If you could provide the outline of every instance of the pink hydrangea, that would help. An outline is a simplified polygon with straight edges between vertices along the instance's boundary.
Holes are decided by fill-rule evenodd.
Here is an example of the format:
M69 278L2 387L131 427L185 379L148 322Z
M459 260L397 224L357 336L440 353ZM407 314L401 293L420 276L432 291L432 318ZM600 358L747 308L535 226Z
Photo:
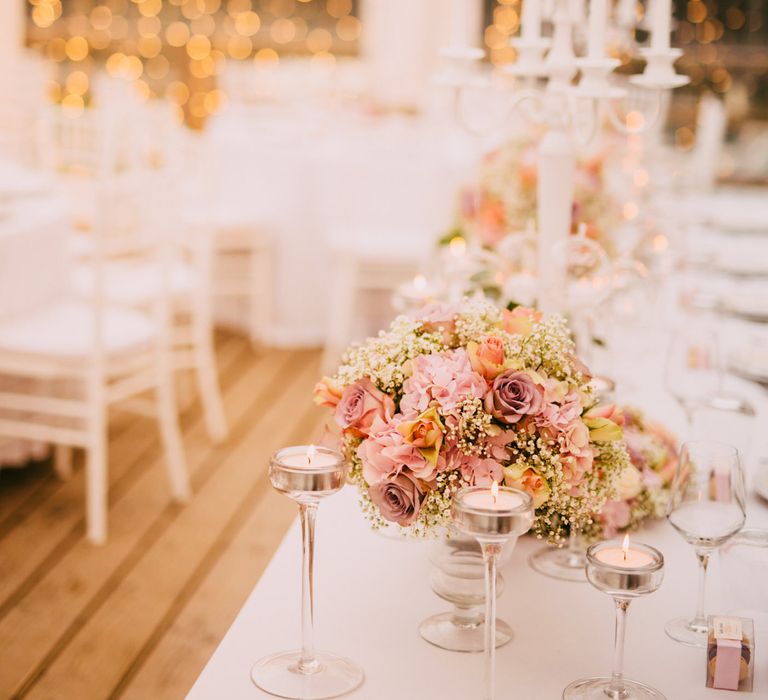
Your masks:
M412 361L412 376L403 383L404 395L401 401L400 408L403 413L422 413L434 400L443 412L449 412L467 398L483 398L488 385L481 376L472 370L468 355L464 349L458 349L427 355L420 355Z

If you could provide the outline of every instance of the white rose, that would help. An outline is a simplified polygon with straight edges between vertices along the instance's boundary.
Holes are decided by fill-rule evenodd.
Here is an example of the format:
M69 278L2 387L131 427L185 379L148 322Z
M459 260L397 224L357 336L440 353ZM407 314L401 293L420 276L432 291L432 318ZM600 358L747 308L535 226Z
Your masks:
M624 468L619 477L617 488L618 496L619 500L626 500L634 498L640 494L643 489L642 475L638 469L631 464Z

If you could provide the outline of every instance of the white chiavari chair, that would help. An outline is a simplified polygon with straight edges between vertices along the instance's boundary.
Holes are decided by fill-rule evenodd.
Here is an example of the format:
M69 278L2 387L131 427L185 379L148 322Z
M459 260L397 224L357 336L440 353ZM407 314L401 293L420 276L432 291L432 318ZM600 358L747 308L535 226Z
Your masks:
M107 541L108 450L106 430L109 410L115 403L140 412L153 412L157 418L172 495L178 501L187 501L190 490L174 397L168 331L168 304L164 286L145 311L117 305L106 298L107 258L118 254L125 259L153 260L158 266L167 254L158 204L162 204L162 190L148 173L127 184L118 176L98 181L97 212L88 262L92 269L93 293L86 301L72 296L63 277L46 301L20 315L0 319L0 375L29 380L14 391L0 392L0 435L41 441L85 449L86 527L88 540L98 545ZM135 197L133 207L126 207L130 193ZM153 392L155 401L148 401L146 393Z

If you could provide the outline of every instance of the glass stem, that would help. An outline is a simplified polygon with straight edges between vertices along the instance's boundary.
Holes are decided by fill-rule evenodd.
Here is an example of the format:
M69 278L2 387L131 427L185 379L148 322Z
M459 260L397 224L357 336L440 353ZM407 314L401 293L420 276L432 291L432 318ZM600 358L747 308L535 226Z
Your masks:
M624 657L624 650L627 612L631 601L625 598L615 598L616 612L615 633L614 642L613 665L609 689L607 695L614 700L622 700L629 696L625 687L623 671Z
M302 585L301 594L302 600L301 613L302 641L301 654L298 664L298 672L306 674L317 672L319 664L316 660L314 642L314 605L313 570L315 526L317 503L300 503L299 507L302 541Z
M702 550L697 550L696 554L699 564L699 575L696 614L691 622L691 628L698 630L707 628L707 621L705 613L706 586L708 565L710 557L710 552Z
M494 700L495 694L495 667L496 645L496 578L498 557L502 550L503 544L496 542L481 542L485 571L485 631L484 645L485 659L483 700Z
M580 529L572 526L569 536L567 548L567 562L569 567L576 568L583 568L585 564L585 557L583 544Z

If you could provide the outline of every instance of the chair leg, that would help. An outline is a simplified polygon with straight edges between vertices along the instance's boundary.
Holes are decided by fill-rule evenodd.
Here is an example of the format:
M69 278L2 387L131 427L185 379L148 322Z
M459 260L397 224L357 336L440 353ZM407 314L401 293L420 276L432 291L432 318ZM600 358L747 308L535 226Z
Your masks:
M103 412L102 416L93 416L85 458L86 496L86 537L93 545L101 545L105 543L107 538L107 520L108 504L106 427ZM100 407L98 410L100 413L104 410Z
M56 445L54 448L54 458L53 460L54 470L59 480L64 481L70 480L72 476L73 460L73 448L67 445Z
M159 362L158 366L156 391L157 411L161 440L164 448L166 468L174 500L184 503L189 501L191 492L179 424L172 376L168 370L168 363Z
M252 346L256 349L266 343L271 321L273 280L272 275L272 267L270 259L270 251L268 247L261 248L254 246L250 254L250 264L248 288L249 292L247 300L250 320L249 327L249 335Z
M228 429L221 396L215 361L215 357L210 333L206 333L204 338L199 336L196 340L194 349L195 361L195 374L202 404L207 431L211 440L215 443L219 443L227 439Z

